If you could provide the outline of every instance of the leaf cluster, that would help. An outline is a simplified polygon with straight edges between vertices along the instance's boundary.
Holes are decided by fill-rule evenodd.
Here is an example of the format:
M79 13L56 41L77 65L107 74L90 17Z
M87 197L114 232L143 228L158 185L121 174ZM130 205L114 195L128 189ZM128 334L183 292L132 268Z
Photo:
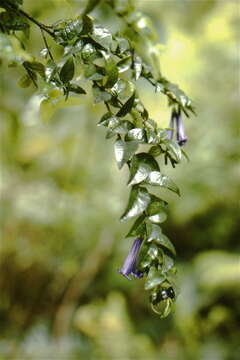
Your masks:
M146 276L145 289L151 291L151 298L155 297L159 290L172 285L175 272L174 262L175 250L173 244L162 232L160 224L167 219L167 202L150 192L152 187L169 190L180 196L180 191L178 187L159 165L162 157L166 166L169 161L173 168L180 162L185 154L179 145L168 137L168 129L161 129L154 120L150 118L148 112L138 94L137 87L137 81L142 78L151 83L156 91L167 97L169 106L171 111L176 108L189 116L189 112L194 112L191 100L178 86L172 83L158 72L157 76L153 69L138 52L133 41L127 32L119 33L113 33L107 28L97 22L89 13L101 2L90 0L87 5L82 15L75 18L62 20L49 27L34 21L40 27L45 45L41 52L42 60L30 60L21 62L26 73L19 81L19 86L26 87L32 83L37 87L40 79L46 88L61 90L67 100L71 93L78 95L83 95L87 92L80 86L79 79L91 84L94 103L103 103L107 110L97 125L106 127L106 139L114 139L114 148L117 165L120 170L125 164L129 169L128 185L130 189L130 195L126 209L121 217L122 221L137 217L126 237L140 237L144 239L139 258L138 267ZM14 9L21 5L21 1L14 0L9 8L8 2L3 1L3 7L7 10L0 14L0 28L3 33L9 34L16 31L24 31L29 28L28 18ZM134 30L135 22L133 6L130 1L108 1L114 12L126 23L126 27ZM44 32L50 34L55 42L56 47L61 46L63 55L59 62L55 60L46 39Z

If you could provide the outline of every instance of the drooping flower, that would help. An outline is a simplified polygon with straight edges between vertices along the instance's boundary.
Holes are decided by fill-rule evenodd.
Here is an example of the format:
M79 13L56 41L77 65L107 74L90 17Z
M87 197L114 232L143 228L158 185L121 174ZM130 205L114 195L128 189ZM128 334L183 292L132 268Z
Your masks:
M138 270L136 265L139 252L143 240L144 239L139 237L135 239L131 248L129 252L121 269L118 270L119 272L129 280L131 280L131 277L130 279L129 275L133 275L136 278L140 278L144 275L143 274L142 272Z
M182 119L180 109L178 112L174 109L173 109L169 126L172 130L168 130L168 139L173 139L174 130L175 124L176 122L176 138L179 145L179 146L183 146L187 141L188 139L185 133L184 124Z
M179 114L176 118L177 133L176 138L177 136L177 141L179 145L179 146L183 146L187 141L188 139L185 133L183 120L182 119L181 114Z

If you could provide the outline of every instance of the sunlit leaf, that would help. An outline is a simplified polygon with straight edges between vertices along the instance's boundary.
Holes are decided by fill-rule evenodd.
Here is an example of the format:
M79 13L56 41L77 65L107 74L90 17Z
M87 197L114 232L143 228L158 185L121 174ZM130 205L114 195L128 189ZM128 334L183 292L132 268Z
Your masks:
M128 185L134 185L139 183L143 181L147 178L151 171L157 170L158 172L159 168L158 164L156 161L152 156L146 153L141 153L136 155L135 155L132 160L130 170L130 177L128 183Z
M120 140L116 140L114 147L115 152L115 156L117 163L119 169L121 169L124 164L132 158L132 157L135 153L138 147L138 143L134 141L125 142L125 141L118 139Z
M157 286L164 282L166 278L165 275L161 274L154 266L152 266L149 271L145 285L145 290L149 290L152 289Z
M120 60L117 64L117 66L119 73L122 73L128 70L131 66L132 62L132 57L130 56L128 56Z
M143 212L147 207L150 201L150 196L146 188L142 187L134 186L131 191L127 207L123 215L122 215L120 220L123 221L127 220L138 215L142 214Z
M152 242L153 241L162 246L166 248L174 255L176 255L176 252L174 247L172 243L167 237L167 236L163 234L161 229L159 225L155 224L150 224L148 227L148 234L149 232L148 238L148 242Z
M130 130L126 136L126 141L130 141L134 140L139 142L140 143L145 143L146 141L146 133L144 129L140 128L135 128L131 130Z
M162 175L159 171L155 171L151 172L146 180L147 183L154 186L160 186L168 189L174 192L180 196L180 191L176 184L166 175Z
M91 35L91 37L96 43L100 45L104 48L108 50L110 49L112 42L112 36L109 30L105 28L100 25L96 24L94 24L93 31Z

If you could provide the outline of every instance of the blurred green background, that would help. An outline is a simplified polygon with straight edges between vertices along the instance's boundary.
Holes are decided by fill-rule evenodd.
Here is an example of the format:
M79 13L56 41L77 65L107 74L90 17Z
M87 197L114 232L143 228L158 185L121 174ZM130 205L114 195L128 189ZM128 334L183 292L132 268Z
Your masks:
M0 359L41 359L184 360L238 360L240 352L240 284L239 153L239 65L240 57L238 44L240 1L196 0L146 0L136 2L137 7L145 12L156 26L161 44L160 57L162 73L178 84L195 100L198 116L185 121L189 141L185 148L191 158L173 170L167 169L181 189L182 198L163 193L169 204L169 218L163 228L176 245L178 260L178 277L180 293L173 314L163 321L151 311L142 281L129 282L117 273L131 244L124 236L130 224L120 224L118 220L124 208L128 193L126 186L126 169L119 172L115 164L112 143L105 140L104 130L95 126L103 111L102 105L92 106L91 95L84 97L84 104L78 105L74 98L67 103L62 102L48 110L48 121L43 121L39 108L40 99L34 88L20 89L16 84L23 72L20 68L9 68L6 61L13 56L4 36L0 34L0 84L1 178L0 307ZM45 23L51 23L59 19L76 15L84 5L84 1L45 0L40 2L26 0L24 9ZM142 81L139 90L151 115L162 126L168 126L169 114L164 97L156 93ZM28 49L37 56L43 47L38 30L34 29L28 42ZM18 52L17 41L11 40ZM100 16L105 17L104 8Z

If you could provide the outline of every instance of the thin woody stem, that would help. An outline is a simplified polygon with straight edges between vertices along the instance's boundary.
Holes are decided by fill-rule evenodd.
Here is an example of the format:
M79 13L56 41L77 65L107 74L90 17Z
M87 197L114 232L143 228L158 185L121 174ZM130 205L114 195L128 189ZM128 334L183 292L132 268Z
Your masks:
M38 21L31 16L27 13L24 11L20 9L18 9L13 6L9 3L7 3L7 8L8 8L12 11L23 16L36 25L42 30L46 32L52 37L54 38L54 34L53 31L50 30L51 27L44 24Z
M42 23L41 23L22 10L20 9L19 9L15 11L17 11L17 12L28 19L36 25L42 30L43 30L49 34L50 36L54 37L54 33L49 29L50 27Z

